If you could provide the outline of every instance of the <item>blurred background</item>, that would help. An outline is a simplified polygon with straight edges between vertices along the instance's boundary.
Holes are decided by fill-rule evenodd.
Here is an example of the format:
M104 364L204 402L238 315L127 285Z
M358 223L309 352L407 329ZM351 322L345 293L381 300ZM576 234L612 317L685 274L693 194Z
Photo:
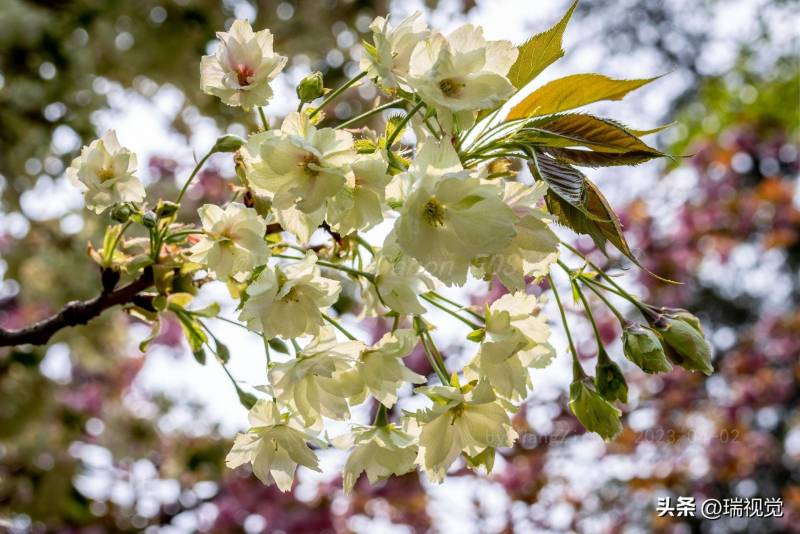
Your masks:
M227 471L222 463L234 432L245 424L245 412L218 365L199 366L188 352L177 321L169 319L145 356L136 347L149 329L118 310L81 327L60 332L48 346L0 351L0 528L16 532L550 532L800 532L800 153L799 2L791 0L582 0L565 36L566 57L535 80L534 85L571 73L594 72L629 78L669 74L623 102L597 108L640 130L675 121L655 144L683 158L624 170L610 168L591 173L622 218L631 246L648 269L684 284L666 285L636 269L627 270L624 282L656 304L690 309L700 314L714 347L715 374L707 378L679 370L653 377L626 366L631 393L622 436L610 445L584 432L566 409L567 362L534 374L535 393L514 420L523 438L515 448L503 451L490 478L461 468L439 487L412 473L371 488L362 478L351 498L343 495L338 471L343 459L323 452L324 476L304 472L290 495L263 486L245 471ZM86 253L87 241L97 242L107 221L82 209L81 195L64 179L64 169L84 145L112 126L123 144L135 151L152 199L171 193L222 131L245 135L256 127L255 117L225 106L199 91L199 59L210 50L216 32L241 17L274 31L276 50L291 57L267 112L274 124L296 105L293 86L312 69L322 70L329 88L355 73L371 19L389 12L397 20L417 9L426 11L431 25L446 30L467 21L485 25L488 38L519 42L555 23L570 5L566 0L377 0L132 0L0 0L0 325L16 329L51 314L69 300L91 298L99 289L99 275ZM781 497L782 519L657 517L657 497L717 498ZM231 371L252 386L265 371L259 342L218 321L219 335L234 348ZM230 155L217 155L189 193L192 204L226 201L233 172ZM340 120L361 113L379 95L368 85L350 93L331 111ZM600 317L603 335L619 362L619 326L612 315ZM503 288L478 284L465 288L475 304L497 296ZM574 315L583 355L592 358L592 339L585 321ZM199 298L226 302L225 289L209 283ZM576 240L578 246L609 266L625 265L594 252L590 241ZM357 326L366 337L378 336L386 325L371 321ZM459 359L461 333L453 334L446 351Z

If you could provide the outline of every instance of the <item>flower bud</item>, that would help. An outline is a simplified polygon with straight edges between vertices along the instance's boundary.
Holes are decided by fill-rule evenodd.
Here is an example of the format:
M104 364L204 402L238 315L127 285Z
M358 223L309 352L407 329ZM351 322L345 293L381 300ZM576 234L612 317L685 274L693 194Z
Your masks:
M150 228L155 228L157 224L157 218L156 214L151 210L149 210L143 214L142 219L142 223L145 227Z
M625 327L622 338L624 355L642 370L647 373L669 372L673 367L667 358L658 335L649 328L636 323Z
M218 138L212 149L213 152L235 152L245 144L245 140L238 136L231 134L227 134Z
M606 440L614 439L622 430L620 419L621 412L594 389L595 385L589 377L573 381L570 387L570 396L569 407L572 412L586 429L597 433Z
M117 222L122 223L127 222L133 212L131 208L128 204L124 203L122 204L116 204L112 209L110 213L112 219Z
M628 390L624 375L618 365L606 355L599 359L596 368L596 374L595 383L598 391L604 398L610 402L617 400L624 403L627 402Z
M670 350L665 352L676 364L690 371L700 371L707 375L713 373L713 367L710 362L711 357L709 345L702 334L692 323L681 318L676 318L665 316L665 326L657 328L659 333Z
M699 320L695 315L684 309L677 308L677 309L665 308L661 311L670 318L683 320L689 324L704 336L705 335L701 324Z
M303 78L296 88L296 92L299 99L304 103L308 103L318 98L324 94L323 75L320 71L316 71Z
M156 209L156 214L160 217L168 217L176 213L179 209L179 205L175 202L160 200Z

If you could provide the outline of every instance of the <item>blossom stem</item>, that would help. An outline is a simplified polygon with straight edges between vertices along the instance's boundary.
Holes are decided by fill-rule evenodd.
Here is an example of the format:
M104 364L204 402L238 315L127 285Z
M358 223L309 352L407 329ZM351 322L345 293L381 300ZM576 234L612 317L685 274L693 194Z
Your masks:
M215 152L214 148L212 148L197 164L191 174L186 181L180 191L175 202L179 204L192 181L204 164Z
M302 351L301 347L300 347L295 338L292 338L290 341L295 351L296 355L299 355Z
M463 317L454 311L449 309L432 299L423 294L419 296L431 304L436 307L452 316L468 325L474 330L481 328L479 325Z
M258 112L261 120L263 131L268 131L270 128L269 123L262 106L258 106Z
M592 283L584 277L580 275L580 278L589 289L598 296L617 318L622 326L624 327L628 322L619 311Z
M403 130L413 115L417 113L425 104L425 103L421 101L411 109L396 126L389 137L386 141L386 146L387 150L390 150L396 139Z
M363 238L360 234L356 234L356 242L363 247L364 247L373 257L375 254L374 250L370 243Z
M405 101L402 99L397 99L365 112L350 119L334 127L336 129L344 129L373 115L389 109L400 107Z
M113 255L122 236L128 228L132 223L132 220L128 220L121 229L115 238L108 251L104 251L105 261L110 266L112 261Z
M581 301L587 316L591 324L598 347L602 348L603 345L597 324L587 298L585 296L578 283L573 278L569 281L575 289Z
M440 365L430 347L426 338L427 328L419 316L414 316L413 324L424 350L427 359L431 367L437 375L441 383L445 385L449 384L449 380L443 363Z
M367 75L367 71L363 71L346 82L341 86L332 92L309 114L309 118L313 118L325 107L347 89Z
M271 356L270 352L269 341L266 336L262 333L261 335L264 347L266 360L267 362L267 368L269 368L271 364Z
M374 283L374 277L372 274L345 266L322 260L318 260L317 264L321 266L327 267L346 272L355 276L360 276ZM274 254L272 257L302 261L304 258L281 254Z
M339 322L328 315L322 312L322 317L338 330L344 334L347 338L354 341L359 339L351 333L343 326Z
M460 310L463 310L477 319L485 322L485 317L466 306L462 306L462 305L434 291L429 291L426 295L436 298L456 307Z
M552 276L548 272L547 277L555 298L560 314L567 338L570 351L572 356L573 376L573 380L584 378L586 375L578 358L577 353L568 324L565 313L559 294Z

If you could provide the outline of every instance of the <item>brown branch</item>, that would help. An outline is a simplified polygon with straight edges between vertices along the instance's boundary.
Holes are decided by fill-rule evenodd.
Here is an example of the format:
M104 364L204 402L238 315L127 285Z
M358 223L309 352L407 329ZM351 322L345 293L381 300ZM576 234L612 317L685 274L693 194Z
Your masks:
M65 328L85 324L106 310L116 305L132 302L139 294L153 284L153 278L152 269L146 268L141 277L127 285L116 290L112 289L114 284L108 283L105 272L103 278L104 290L95 298L85 301L73 301L68 303L56 314L28 327L17 330L7 330L0 328L0 347L16 346L25 344L40 345L45 344L56 333Z

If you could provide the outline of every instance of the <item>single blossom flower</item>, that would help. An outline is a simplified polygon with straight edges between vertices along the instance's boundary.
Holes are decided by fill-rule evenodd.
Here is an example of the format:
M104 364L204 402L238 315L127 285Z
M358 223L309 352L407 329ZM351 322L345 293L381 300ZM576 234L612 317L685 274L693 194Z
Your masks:
M99 214L116 203L129 202L142 202L145 197L145 188L135 175L137 168L137 159L134 153L120 145L114 130L108 130L102 137L83 147L80 156L74 159L65 173L73 185L83 190L86 207Z
M423 40L428 38L430 32L422 18L422 13L418 11L402 21L394 28L390 23L388 18L380 17L375 18L369 27L373 34L373 46L367 46L360 63L361 69L367 72L370 79L376 80L381 87L388 89L399 87L408 74L410 57L415 46Z
M502 190L498 185L486 183L464 171L446 173L438 176L423 167L419 172L425 173L403 206L395 225L397 241L404 252L418 260L425 269L447 285L464 285L471 262L479 256L496 253L504 249L515 236L515 215L502 199ZM420 150L454 151L452 147L431 149L424 147ZM448 142L439 146L449 146Z
M226 465L230 468L235 468L246 463L252 464L253 472L261 482L268 485L273 481L281 491L287 492L291 490L296 469L299 464L319 472L318 459L306 442L310 437L303 431L290 426L288 414L281 414L275 402L263 400L259 400L250 411L248 416L251 426L249 432L237 434L232 448L226 458Z
M350 164L350 172L347 173L345 186L328 202L326 218L333 230L343 235L349 234L355 231L366 231L382 221L384 208L385 190L392 177L388 173L388 165L384 156L380 151L367 155L361 156Z
M353 437L354 447L347 460L343 472L343 486L345 493L350 494L361 472L366 472L368 479L372 485L393 475L401 475L413 470L418 452L418 448L412 436L390 423L382 426L361 427L354 430Z
M279 401L294 408L308 427L320 427L322 416L340 420L348 419L350 414L346 398L352 394L352 383L341 375L351 369L363 347L362 343L355 341L339 342L332 327L325 327L320 330L319 335L294 358L286 362L273 364L269 372L270 382Z
M419 387L416 391L429 397L433 402L433 407L412 415L420 426L419 435L419 452L417 463L422 466L430 479L438 483L443 480L447 470L461 453L473 458L483 455L493 456L494 449L501 447L510 447L517 438L517 432L513 429L506 407L496 396L488 383L481 381L471 389L448 386Z
M398 400L397 390L405 383L422 383L426 381L425 377L410 370L403 364L402 359L410 354L417 342L416 333L411 329L401 329L386 334L374 345L362 349L352 369L343 376L343 380L348 381L348 390L356 393L350 397L352 405L363 403L368 393L388 408L392 407Z
M318 225L322 222L328 202L345 187L350 166L356 156L352 135L347 132L330 128L316 128L311 122L307 115L293 112L286 117L280 130L273 130L259 134L253 140L257 147L250 143L247 150L250 155L246 170L247 178L252 185L273 195L273 207L279 217L297 217L286 211L297 210L309 216L304 223Z
M365 304L364 313L370 316L380 315L385 312L385 306L401 315L425 314L426 309L420 302L419 295L435 289L435 282L429 275L425 273L417 261L404 253L396 243L393 231L387 237L382 248L376 248L372 263L365 270L374 276L374 282L362 281L362 295Z
M265 241L266 223L254 210L234 201L224 209L216 205L206 204L198 210L204 233L200 241L191 248L191 260L203 264L219 278L224 279L233 276L250 273L255 267L265 264L269 256L269 250Z
M446 36L436 32L431 38L416 45L410 59L408 82L427 104L437 109L440 119L447 127L455 123L462 128L471 126L477 110L494 108L514 94L515 89L506 76L518 55L518 50L508 41L485 41L482 28L468 24L458 28Z
M548 189L546 182L538 182L532 186L516 182L505 182L504 187L504 200L517 217L515 224L516 235L502 251L476 259L473 263L473 274L488 280L496 276L506 288L513 290L523 290L527 284L526 277L541 278L549 272L550 265L557 260L559 239L550 228L551 219L537 206Z
M485 378L499 396L513 400L523 400L531 390L530 368L542 368L549 364L555 354L553 347L549 344L550 330L545 317L538 313L540 306L535 296L518 292L513 294L506 294L486 308L485 313L486 320L485 335L478 354L465 368L465 378L470 379Z
M316 255L310 250L302 261L283 267L267 268L262 271L246 290L246 298L239 317L243 321L251 328L261 331L268 338L279 336L289 339L305 335L317 335L324 322L321 314L321 310L333 305L338 298L341 288L340 282L321 276Z
M267 29L255 33L248 21L236 19L228 32L217 32L219 44L215 54L203 56L201 63L201 87L205 93L216 96L229 106L242 106L246 111L255 106L265 105L273 95L270 83L286 65L287 57L273 52L273 34Z

